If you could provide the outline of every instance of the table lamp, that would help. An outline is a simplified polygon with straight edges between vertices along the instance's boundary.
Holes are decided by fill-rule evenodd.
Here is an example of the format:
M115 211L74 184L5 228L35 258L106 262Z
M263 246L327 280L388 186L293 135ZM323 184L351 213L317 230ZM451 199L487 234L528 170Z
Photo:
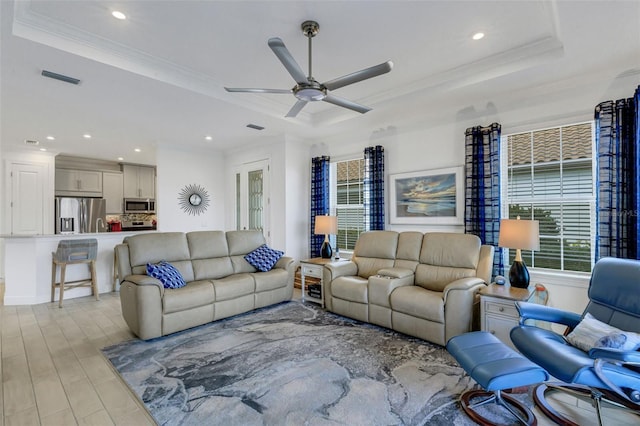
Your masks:
M509 279L511 286L519 288L526 288L529 286L530 276L522 257L521 250L540 250L539 231L539 221L535 220L520 220L519 216L515 219L502 219L500 222L499 241L498 246L517 250L514 261L509 271Z
M323 216L315 216L315 223L314 234L318 235L325 234L325 239L322 245L320 253L322 258L330 259L332 255L332 249L331 245L329 241L329 235L335 235L337 232L337 216L321 215Z

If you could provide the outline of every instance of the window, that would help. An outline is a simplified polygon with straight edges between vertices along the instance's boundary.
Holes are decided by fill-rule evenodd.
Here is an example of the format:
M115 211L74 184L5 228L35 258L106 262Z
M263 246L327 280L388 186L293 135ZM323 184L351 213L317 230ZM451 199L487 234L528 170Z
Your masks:
M540 251L522 251L523 259L529 267L569 271L590 272L593 262L595 223L594 164L594 139L592 122L502 136L503 161L503 181L505 190L503 194L503 217L540 220ZM515 250L511 250L509 257L509 265L513 261Z
M341 250L353 250L360 233L365 230L365 222L363 193L364 171L365 162L363 158L348 160L331 163L331 212L335 211L338 221L338 232L336 239L335 246Z

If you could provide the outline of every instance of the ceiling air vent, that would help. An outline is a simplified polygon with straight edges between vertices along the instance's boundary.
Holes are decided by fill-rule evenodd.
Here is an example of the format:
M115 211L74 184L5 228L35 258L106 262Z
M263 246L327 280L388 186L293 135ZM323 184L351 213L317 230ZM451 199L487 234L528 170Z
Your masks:
M39 145L39 141L35 140L26 140L24 141L26 145L36 146Z
M45 70L42 70L41 75L47 77L68 83L76 85L80 84L80 80L75 78L60 74Z
M246 127L257 130L264 130L265 127L254 124L248 124Z

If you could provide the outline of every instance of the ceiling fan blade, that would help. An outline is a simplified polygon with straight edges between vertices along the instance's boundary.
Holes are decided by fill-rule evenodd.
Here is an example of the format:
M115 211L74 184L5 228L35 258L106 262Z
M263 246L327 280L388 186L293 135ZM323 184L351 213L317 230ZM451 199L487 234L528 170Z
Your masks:
M393 64L392 60L387 62L364 69L352 73L332 80L323 84L328 90L333 90L374 77L387 73L392 70Z
M323 101L331 103L335 105L350 109L363 114L371 110L371 108L362 105L346 99L332 95L333 94L327 94Z
M257 93L265 93L286 94L291 94L293 90L289 89L275 89L253 88L229 88L225 87L226 92L234 92Z
M297 115L308 102L303 100L298 100L289 111L285 117L296 117Z
M268 45L297 83L302 84L308 83L307 77L302 69L295 60L281 39L277 37L268 39Z

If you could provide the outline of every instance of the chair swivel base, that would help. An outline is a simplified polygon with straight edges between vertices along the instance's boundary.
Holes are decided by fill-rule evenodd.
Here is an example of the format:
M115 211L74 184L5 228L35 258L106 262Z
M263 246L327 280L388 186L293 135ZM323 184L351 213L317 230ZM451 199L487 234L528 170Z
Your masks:
M470 377L478 383L485 391L477 390L464 393L461 397L461 404L465 412L475 421L483 425L489 425L494 424L476 412L475 408L488 403L493 402L505 408L523 424L529 426L537 425L537 421L533 412L513 397L502 394L504 389L526 386L543 382L549 378L547 372L530 361L502 342L490 332L478 331L461 334L450 339L447 343L446 348ZM470 400L482 396L486 396L485 400L474 404Z
M461 405L466 414L475 422L483 426L495 426L496 423L484 417L477 412L476 408L489 403L493 402L505 408L523 424L529 426L537 426L537 420L533 412L518 400L498 390L494 392L487 391L479 390L471 390L466 392L461 395ZM484 400L474 403L471 401L476 398L485 398Z
M603 424L601 409L601 401L610 404L616 408L627 410L640 417L640 412L639 407L621 398L610 390L590 388L582 385L559 383L542 383L536 387L533 395L535 403L545 415L557 424L561 426L581 426L564 416L554 409L552 405L547 400L547 396L552 392L563 392L582 399L591 399L597 415L599 424Z

